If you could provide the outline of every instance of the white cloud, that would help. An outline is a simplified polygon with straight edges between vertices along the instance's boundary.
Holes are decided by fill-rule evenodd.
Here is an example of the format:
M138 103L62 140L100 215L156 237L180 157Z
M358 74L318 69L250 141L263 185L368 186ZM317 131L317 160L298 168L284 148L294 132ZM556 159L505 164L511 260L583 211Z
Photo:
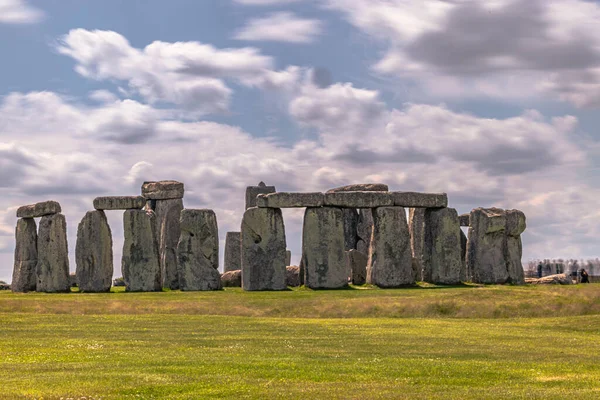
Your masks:
M118 100L117 96L111 92L107 90L97 90L90 92L88 95L89 98L100 103L109 103L114 102Z
M26 24L39 22L44 17L44 13L40 10L31 6L24 0L0 0L0 23L19 24Z
M250 41L274 41L294 43L312 43L322 31L322 24L320 20L301 18L290 12L275 12L264 17L252 19L234 35L234 39Z

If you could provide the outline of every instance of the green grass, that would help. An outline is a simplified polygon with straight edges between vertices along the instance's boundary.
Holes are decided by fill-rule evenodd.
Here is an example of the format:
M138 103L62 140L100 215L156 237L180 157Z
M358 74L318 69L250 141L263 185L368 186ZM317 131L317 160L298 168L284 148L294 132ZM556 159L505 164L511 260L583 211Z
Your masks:
M383 290L370 288L358 290L265 292L247 293L237 289L208 293L184 293L176 291L160 293L56 294L22 294L0 293L0 399L32 398L140 399L163 398L299 398L330 399L401 398L424 399L435 398L478 399L483 398L600 399L600 284L563 287L547 286L513 287L509 286L434 288Z

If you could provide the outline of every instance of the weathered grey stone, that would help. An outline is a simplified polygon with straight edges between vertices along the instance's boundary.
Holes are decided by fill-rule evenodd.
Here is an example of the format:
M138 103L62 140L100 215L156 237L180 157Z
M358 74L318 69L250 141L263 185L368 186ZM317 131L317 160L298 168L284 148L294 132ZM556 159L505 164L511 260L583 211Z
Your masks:
M157 200L180 199L184 197L184 184L176 181L167 180L165 181L150 181L144 182L141 189L143 198Z
M393 205L397 206L415 208L440 208L447 207L448 201L446 193L429 193L407 192L389 192L393 200Z
M404 207L382 207L373 210L374 225L367 269L367 282L383 288L389 288L413 285L415 281L412 265L412 253L410 245L410 236Z
M572 277L567 273L559 274L546 276L541 278L525 278L524 281L525 283L537 285L540 284L551 284L570 285L574 284Z
M70 273L69 276L69 283L71 288L73 288L78 287L77 280L77 278L76 273Z
M368 254L370 245L365 242L365 241L361 239L357 241L357 244L356 249L360 252L364 254Z
M470 224L470 215L468 212L467 214L463 214L459 215L459 222L461 227L468 227Z
M467 266L466 260L467 248L468 239L464 232L463 232L461 228L460 232L461 242L461 260L462 264L461 273L461 282L467 282L471 280L471 275Z
M346 252L347 268L351 273L351 280L352 284L357 285L364 285L366 282L367 269L368 257L367 255L355 249L351 249Z
M286 285L290 287L297 287L301 285L300 280L299 271L300 273L300 268L297 266L287 266L286 269Z
M246 198L245 196L246 209L252 208L257 206L257 196L260 194L267 194L276 192L275 186L266 186L264 182L260 182L257 186L248 186L246 189Z
M300 284L304 286L305 278L304 257L304 256L302 253L299 265L299 276Z
M244 212L241 228L242 248L242 286L244 290L252 291L263 290L286 290L286 269L285 261L286 243L284 223L281 210L270 208L250 208Z
M314 289L328 289L341 288L347 286L349 273L345 261L343 216L341 208L327 207L320 208L307 208L305 212L302 238L303 238L302 246L304 258L305 278L305 286Z
M425 233L425 208L409 208L409 228L411 244L412 260L413 272L415 281L423 281L423 252Z
M77 285L82 292L106 292L110 291L113 273L113 253L112 246L113 244L111 231L105 213L99 210L87 212L78 226L76 248L76 277Z
M506 242L505 234L506 218L504 210L493 208L487 209L479 208L471 211L467 250L467 257L468 269L473 273L473 282L493 284L498 283L506 283L508 280L504 249Z
M357 234L358 238L357 242L356 249L364 254L369 254L369 248L370 246L373 228L373 210L369 208L359 209L359 216L357 224Z
M158 242L162 281L162 286L174 290L179 288L179 283L177 262L177 247L181 232L180 225L180 215L183 208L183 199L170 199L168 200L161 200L151 201L152 208L156 217L156 229Z
M525 231L526 227L526 219L525 215L522 211L518 210L506 210L506 234L509 236L517 237L521 235Z
M226 272L230 271L241 270L241 232L227 232L226 237L225 243L224 260L224 271Z
M221 282L223 287L241 287L241 270L231 270L226 272L221 275Z
M522 247L521 234L526 230L526 218L524 212L517 210L506 210L506 244L505 255L507 263L507 269L510 282L516 284L522 284L525 282L523 266L522 265Z
M357 210L352 208L343 208L342 211L343 215L344 233L345 246L345 250L355 249L357 244L358 239L357 228L358 223L359 215Z
M69 269L68 248L65 216L61 214L45 215L40 221L38 235L38 261L36 267L37 282L36 289L39 292L70 292Z
M199 210L191 209L184 209L181 213L180 221L181 233L177 249L179 285L182 291L194 291L221 290L221 276L217 269L219 264L219 243L217 219L213 210L203 209Z
M290 266L291 264L291 252L290 250L286 250L286 266Z
M393 206L393 200L389 192L334 192L332 193L326 193L324 199L324 205L329 206L353 208L373 208L385 206Z
M93 205L96 210L117 210L138 209L142 209L146 204L146 198L139 196L107 196L105 197L98 197L93 200Z
M367 183L365 184L353 184L335 188L329 190L325 193L348 192L359 192L363 191L372 192L386 192L389 190L388 185L379 183Z
M124 242L122 256L122 271L127 291L162 291L161 278L161 269L159 259L158 243L156 229L156 217L153 215L148 215L144 210L126 210L123 215L124 237Z
M36 267L38 259L37 242L38 238L37 233L37 227L34 218L28 218L24 219L18 219L15 232L16 246L14 256L14 268L12 278L11 290L14 292L27 292L36 290Z
M17 209L17 218L33 218L56 214L62 212L61 207L59 203L55 201L44 201L46 202L41 202L31 205L22 206Z
M456 210L452 208L441 208L437 209L429 208L425 210L425 237L423 251L423 273L424 281L436 284L457 284L461 282L461 271L462 269L460 235L460 227Z
M297 193L287 192L276 192L274 193L257 195L256 200L256 205L261 208L265 207L272 208L292 208L315 207L319 207L323 205L324 198L324 194L319 192L302 193L298 192Z

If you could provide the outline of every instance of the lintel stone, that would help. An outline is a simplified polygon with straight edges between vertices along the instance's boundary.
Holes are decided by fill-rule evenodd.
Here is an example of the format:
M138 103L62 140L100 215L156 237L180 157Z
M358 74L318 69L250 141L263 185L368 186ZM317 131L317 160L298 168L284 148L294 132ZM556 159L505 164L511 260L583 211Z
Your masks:
M331 206L353 208L373 208L385 206L393 206L393 199L388 192L334 192L332 193L326 193L324 203L325 206Z
M389 192L393 199L393 205L398 206L412 208L442 208L447 207L448 203L447 193L429 193L407 192Z
M104 197L98 197L93 200L93 205L96 210L118 210L137 209L141 209L145 206L146 202L146 198L139 196L108 196Z
M364 184L353 184L335 188L329 190L325 193L348 192L360 191L375 192L386 192L389 190L388 185L379 183L368 183Z
M52 201L39 202L35 204L23 206L17 209L17 218L31 218L42 217L48 215L58 214L62 211L59 203L51 200Z
M269 194L259 194L256 199L256 205L261 208L292 208L315 207L322 207L324 199L324 194L319 192L299 193L301 192L276 192Z
M184 184L180 182L169 180L164 181L148 181L143 183L142 188L142 196L147 199L155 200L176 199L184 198Z

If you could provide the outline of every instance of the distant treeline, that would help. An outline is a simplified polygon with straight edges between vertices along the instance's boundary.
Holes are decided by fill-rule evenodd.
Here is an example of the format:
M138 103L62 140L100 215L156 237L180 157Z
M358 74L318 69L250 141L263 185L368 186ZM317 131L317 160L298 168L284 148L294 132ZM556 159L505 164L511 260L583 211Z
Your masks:
M586 270L590 276L600 276L600 258L586 260L568 259L561 259L537 259L531 260L524 266L526 277L537 277L539 267L541 264L542 276L564 273L569 273L573 276L578 275L582 269Z

